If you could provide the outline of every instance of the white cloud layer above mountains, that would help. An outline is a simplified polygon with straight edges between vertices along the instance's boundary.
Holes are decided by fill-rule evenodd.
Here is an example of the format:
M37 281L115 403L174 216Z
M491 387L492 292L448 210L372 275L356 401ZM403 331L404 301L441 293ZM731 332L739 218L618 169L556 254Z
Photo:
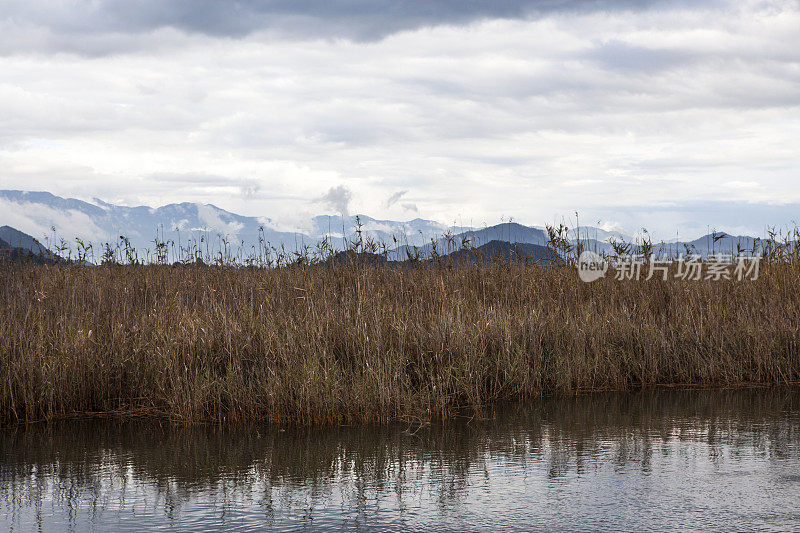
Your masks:
M477 227L511 217L526 224L541 224L578 211L587 223L646 227L665 236L696 226L735 224L748 233L761 230L765 212L775 213L773 224L786 224L800 192L800 1L689 2L520 2L466 3L451 1L413 2L177 2L135 1L61 2L12 0L0 6L0 189L46 190L62 196L97 197L118 203L158 205L184 201L211 202L232 211L271 218L288 227L303 227L314 213L346 209L383 218L422 217Z

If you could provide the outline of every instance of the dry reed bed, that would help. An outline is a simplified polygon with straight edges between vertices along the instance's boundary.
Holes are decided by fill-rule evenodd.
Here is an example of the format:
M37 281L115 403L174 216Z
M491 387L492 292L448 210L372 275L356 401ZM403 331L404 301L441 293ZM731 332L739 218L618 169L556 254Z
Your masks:
M267 420L308 424L441 417L456 408L503 400L518 400L545 393L680 384L723 386L747 383L782 384L800 381L800 269L789 264L767 265L756 282L639 281L581 283L573 269L504 264L451 268L422 266L399 268L359 265L260 270L156 266L112 266L87 268L71 266L14 267L0 270L0 418L6 422L40 420L101 411L161 415L188 422L207 420Z

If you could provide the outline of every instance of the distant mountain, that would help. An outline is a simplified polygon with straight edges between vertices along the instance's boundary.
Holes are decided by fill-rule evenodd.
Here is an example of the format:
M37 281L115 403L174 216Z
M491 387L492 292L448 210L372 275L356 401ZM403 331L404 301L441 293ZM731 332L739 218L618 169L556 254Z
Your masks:
M313 217L312 221L313 225L310 232L309 237L318 239L328 236L334 245L345 236L350 240L358 237L356 233L361 223L362 238L368 238L391 247L408 244L424 245L429 242L431 238L437 238L450 231L465 231L466 227L449 226L434 221L417 218L410 221L396 221L375 219L365 215L356 215L345 217L334 215L322 215Z
M294 251L305 245L312 247L326 237L334 249L344 248L343 237L351 241L356 238L356 216L346 217L322 215L312 218L310 230L293 232L279 230L276 223L268 217L252 217L235 214L210 204L187 203L171 204L156 208L145 206L128 207L113 204L96 199L91 203L80 200L59 197L46 192L32 192L4 189L0 194L0 223L4 222L3 213L13 215L14 225L55 245L63 239L75 249L77 237L90 245L96 261L101 257L104 243L118 243L120 236L126 237L142 259L149 251L152 255L157 247L154 241L169 242L174 250L201 251L213 254L225 248L235 251L240 250L246 255L269 246ZM434 221L419 219L403 222L375 219L360 214L362 238L382 242L392 247L403 242L424 242L449 230L448 226Z
M674 256L678 254L696 254L707 257L713 254L720 254L737 255L741 253L747 255L756 254L772 242L768 239L761 239L748 236L735 236L718 233L712 233L691 241L654 244L654 254L660 255Z
M79 238L91 261L98 263L102 260L104 244L122 245L121 236L126 238L131 249L140 260L155 259L157 243L168 243L159 250L169 250L168 261L201 255L209 259L227 250L232 256L245 257L262 254L266 248L282 249L289 253L308 247L312 249L326 238L333 251L345 249L352 242L383 244L370 251L388 251L388 260L402 261L411 256L430 257L435 249L439 257L466 248L478 248L494 241L546 246L549 239L544 229L511 222L480 228L453 226L419 218L408 221L378 219L363 215L346 216L324 215L313 217L303 231L285 231L271 218L238 215L210 204L188 203L170 204L156 208L145 206L120 206L96 199L91 202L56 196L50 193L0 189L0 223L16 227L31 239L39 237L46 247L9 233L5 241L18 241L20 247L38 253L44 248L56 249L63 244L71 247L63 254L75 257ZM692 241L652 243L655 254L698 253L706 257L713 252L732 252L757 248L765 242L749 236L725 236L716 240L710 235ZM566 238L574 246L579 242L586 249L608 254L613 254L612 240L636 243L635 239L626 233L587 226L567 230Z
M214 205L189 203L171 204L158 208L143 206L131 207L115 205L96 199L94 204L75 199L66 199L44 192L0 191L0 201L16 209L16 216L26 231L48 237L57 242L62 238L74 248L77 237L92 245L95 257L99 257L104 243L116 243L120 236L128 238L132 246L144 255L145 250L155 250L155 240L174 242L175 247L187 248L192 247L213 250L224 246L223 238L234 247L244 242L247 247L257 245L260 239L278 246L289 243L294 250L296 233L277 231L271 228L269 220L237 215L218 208Z
M589 226L581 226L569 230L568 235L571 240L589 240L606 243L613 239L620 241L632 242L635 238L628 234L618 231L611 231Z
M478 263L485 264L496 261L507 262L514 262L518 261L531 264L538 263L545 265L551 265L563 262L562 258L546 247L534 244L518 243L511 243L498 240L494 240L475 248L467 248L454 251L448 254L436 257L419 257L419 261L437 261L455 266ZM357 253L352 250L338 252L325 261L326 265L359 263L363 264L400 266L410 264L413 259L395 260L388 259L384 254L363 252Z
M58 258L34 238L29 235L9 226L2 226L0 229L0 261L10 260L15 261L31 260L37 263L55 262Z
M16 229L9 226L0 226L0 242L3 242L3 248L18 248L25 251L30 252L36 255L49 256L50 254L49 250L33 237Z
M756 255L764 251L766 247L778 244L768 238L763 239L750 236L736 235L729 235L722 232L708 234L693 240L687 241L674 240L667 242L660 241L652 242L652 254L659 258L663 256L674 258L681 254L685 256L696 254L706 259L715 254L721 254L733 256L741 255ZM610 240L600 241L592 239L580 239L584 249L611 255L615 253ZM642 239L612 237L618 242L631 244L629 253L642 253ZM798 243L790 244L790 249Z
M464 248L477 248L493 241L498 241L545 246L549 240L544 230L515 223L504 223L481 229L466 229L446 237L439 235L435 242L436 252L440 255L445 255ZM429 239L426 243L419 245L403 245L396 248L392 254L393 258L401 260L409 255L420 254L427 257L434 252L434 245Z
M516 223L510 222L500 224L477 230L470 230L456 236L457 238L463 235L468 238L473 246L480 246L495 241L502 241L514 243L518 243L535 244L544 246L548 241L548 237L544 230L538 228L526 226Z
M443 261L454 264L485 263L496 261L520 261L530 263L538 263L549 265L560 263L564 260L548 248L537 244L523 243L514 243L498 240L493 240L476 248L458 250L443 257Z

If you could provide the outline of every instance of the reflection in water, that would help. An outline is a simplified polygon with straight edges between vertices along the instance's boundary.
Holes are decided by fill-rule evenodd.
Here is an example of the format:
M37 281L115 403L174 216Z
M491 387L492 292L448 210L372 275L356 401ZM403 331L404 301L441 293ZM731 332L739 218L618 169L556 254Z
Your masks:
M406 426L284 430L269 426L184 428L150 422L73 422L0 429L0 528L23 530L137 530L160 527L182 530L241 530L313 528L450 529L509 529L636 528L729 529L736 526L784 529L800 528L800 389L727 391L654 391L631 394L602 394L536 401L526 405L498 408L477 418L426 427L409 436Z

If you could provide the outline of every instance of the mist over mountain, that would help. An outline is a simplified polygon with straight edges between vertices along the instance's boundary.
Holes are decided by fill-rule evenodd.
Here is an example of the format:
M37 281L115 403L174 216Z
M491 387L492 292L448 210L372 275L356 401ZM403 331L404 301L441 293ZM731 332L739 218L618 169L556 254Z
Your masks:
M407 221L378 219L363 215L321 215L313 217L304 229L297 231L283 231L277 222L268 217L244 216L224 210L212 204L188 203L169 204L156 208L145 206L120 206L97 199L92 202L57 196L47 192L0 190L0 224L4 225L3 241L24 240L16 245L40 254L44 248L55 249L66 246L68 251L79 245L91 247L95 261L99 260L104 243L116 243L123 235L143 258L154 251L157 242L167 242L177 251L190 246L212 254L225 248L245 255L267 248L282 249L289 252L308 248L312 250L325 239L333 250L340 250L355 240L376 245L375 251L387 251L389 259L402 261L413 255L447 254L467 247L476 248L494 241L546 246L549 238L545 228L507 222L483 228L448 225L436 221L417 218ZM732 253L757 249L763 240L752 236L733 236L720 233L689 241L652 242L655 254L697 253L706 256L713 252ZM574 246L579 242L583 248L609 254L614 252L612 241L636 243L637 239L620 231L586 226L566 230L565 238ZM22 239L25 233L43 244Z
M313 225L308 234L312 239L319 239L329 237L332 245L336 247L342 247L341 237L354 238L361 224L362 236L387 245L393 248L404 245L423 246L430 242L430 238L437 238L448 232L465 231L470 228L463 226L450 226L435 221L418 218L408 221L379 220L362 214L343 217L339 215L320 215L312 218Z
M241 248L245 251L267 246L294 251L306 246L314 246L326 237L332 248L339 249L345 246L344 240L354 240L360 228L362 238L385 244L391 248L404 244L423 245L449 231L464 231L464 227L450 226L434 221L417 218L409 221L378 220L364 215L343 216L323 215L312 217L308 227L300 231L281 231L276 222L267 217L242 216L225 210L211 204L189 203L170 204L156 208L145 206L122 206L95 199L92 203L76 199L59 197L47 192L33 192L14 190L0 190L0 223L7 224L54 246L62 241L74 247L77 238L99 250L105 242L113 243L123 235L138 251L154 250L156 240L163 242L172 241L177 246L185 246L190 243L212 251L222 246Z

